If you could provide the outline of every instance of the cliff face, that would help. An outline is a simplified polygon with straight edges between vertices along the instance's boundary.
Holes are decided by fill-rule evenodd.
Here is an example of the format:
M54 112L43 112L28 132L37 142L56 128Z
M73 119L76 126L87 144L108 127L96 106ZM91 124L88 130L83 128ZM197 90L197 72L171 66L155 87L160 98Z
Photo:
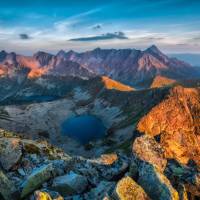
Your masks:
M175 158L180 162L185 164L191 159L200 165L200 88L195 88L191 89L178 86L172 89L168 97L159 104L153 108L150 112L139 121L137 128L139 131L152 136L157 136L159 139L161 144L165 151L165 156L168 158Z

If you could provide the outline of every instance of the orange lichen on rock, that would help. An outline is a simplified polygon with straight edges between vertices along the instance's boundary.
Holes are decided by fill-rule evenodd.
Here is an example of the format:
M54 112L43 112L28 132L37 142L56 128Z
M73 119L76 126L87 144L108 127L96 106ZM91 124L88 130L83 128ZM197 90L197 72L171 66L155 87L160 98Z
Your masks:
M177 159L181 163L185 164L191 159L200 164L200 88L184 88L180 86L171 89L169 96L165 99L158 105L153 108L150 112L139 121L137 128L140 132L143 132L152 136L159 136L161 145L165 151L166 158L173 158Z
M113 89L121 91L131 91L135 90L131 87L121 83L117 81L111 79L106 76L102 76L102 82L103 82L105 87L107 88L105 89Z
M163 87L166 86L171 85L177 82L176 80L170 79L166 77L159 75L155 77L150 87L153 88Z
M145 192L142 187L137 184L132 178L127 176L127 177L122 178L117 184L116 189L116 193L117 197L121 200L150 200L150 199Z
M113 153L109 154L102 154L100 158L100 159L102 162L103 163L107 165L111 165L112 164L116 161L118 160L118 158L117 154Z

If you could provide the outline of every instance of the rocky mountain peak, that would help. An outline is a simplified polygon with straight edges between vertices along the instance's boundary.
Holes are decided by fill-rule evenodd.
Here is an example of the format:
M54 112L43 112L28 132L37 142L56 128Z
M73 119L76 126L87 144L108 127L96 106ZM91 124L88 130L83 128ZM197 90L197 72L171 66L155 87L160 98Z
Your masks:
M161 53L161 52L157 46L155 45L153 45L151 46L145 50L145 51L157 53Z
M3 50L0 52L0 62L1 62L6 58L7 54L7 52Z
M42 51L38 51L40 52L35 53L33 56L34 59L38 60L41 65L42 66L47 65L50 60L52 59L53 55Z
M6 64L15 66L16 68L17 64L17 60L16 57L17 57L16 53L12 52L11 53L3 54L7 56L5 57L3 62Z
M67 52L66 51L65 58L69 60L74 60L75 57L76 59L77 53L75 51L71 50Z
M100 47L98 47L93 50L94 51L98 52L102 50Z
M164 63L169 63L170 61L170 60L164 53L160 51L158 47L154 45L151 46L144 51L144 53L146 53L150 54L155 57L159 60Z
M32 56L35 58L36 58L44 56L54 56L51 54L43 51L39 51L37 52Z
M60 50L57 54L56 56L58 57L65 58L66 54L67 53L63 50Z

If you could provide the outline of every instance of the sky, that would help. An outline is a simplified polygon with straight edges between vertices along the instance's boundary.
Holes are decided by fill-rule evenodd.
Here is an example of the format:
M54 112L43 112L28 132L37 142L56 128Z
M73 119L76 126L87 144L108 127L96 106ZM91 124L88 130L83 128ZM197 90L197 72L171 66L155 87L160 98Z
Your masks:
M0 1L0 50L13 51L24 54L32 54L37 51L43 51L55 53L61 49L68 51L68 50L83 51L93 49L98 47L103 48L129 48L144 49L153 44L157 45L160 49L167 53L200 53L200 0L8 0L4 1Z

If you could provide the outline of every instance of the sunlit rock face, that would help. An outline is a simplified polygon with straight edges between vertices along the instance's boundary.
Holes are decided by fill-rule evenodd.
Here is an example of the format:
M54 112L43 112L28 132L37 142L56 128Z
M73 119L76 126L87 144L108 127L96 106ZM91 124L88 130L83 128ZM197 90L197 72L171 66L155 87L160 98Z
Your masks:
M176 80L170 79L166 77L158 75L158 76L155 77L150 87L152 88L156 88L161 87L168 86L172 85L176 83Z
M102 76L102 82L103 82L106 89L114 89L120 91L132 91L135 90L131 87L121 83L117 81L115 81L105 76Z
M133 151L133 155L138 162L148 162L159 169L159 170L163 172L166 166L167 162L167 161L164 157L164 153L163 149L154 139L154 138L147 135L143 135L143 136L136 138L133 144L132 151Z
M150 200L150 199L143 189L143 188L138 185L131 177L124 177L124 178L120 180L117 184L115 191L118 198L118 199L123 200L130 200L128 199L137 200Z
M152 136L156 136L165 151L165 156L168 158L174 158L183 163L187 163L191 159L200 164L200 135L199 137L200 129L200 91L197 87L196 89L184 88L179 86L172 89L169 96L159 104L153 108L150 112L139 121L138 126L139 131Z

